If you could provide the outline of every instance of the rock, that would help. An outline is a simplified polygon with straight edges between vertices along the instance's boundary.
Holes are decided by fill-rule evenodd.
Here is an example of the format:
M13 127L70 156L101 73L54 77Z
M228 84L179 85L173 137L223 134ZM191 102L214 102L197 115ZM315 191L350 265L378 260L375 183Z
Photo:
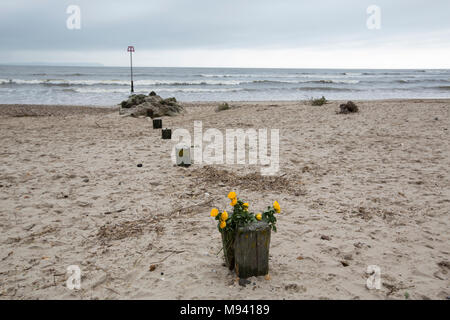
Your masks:
M365 245L363 244L365 243L359 242L352 244L357 248L361 248Z
M121 107L124 108L130 108L136 105L137 105L141 104L145 102L146 95L142 94L134 94L129 97L129 99L121 102Z
M239 285L245 287L246 285L251 283L251 281L246 279L240 278L239 281Z
M294 283L290 284L289 284L285 286L285 290L291 290L298 291L298 285Z
M157 265L153 264L151 266L150 264L149 271L153 272L151 271L154 271L156 269Z
M85 183L88 183L90 181L88 180L90 179L87 178L83 179L84 184Z
M36 224L31 224L29 225L24 227L23 229L26 231L30 231L35 225Z
M322 234L321 239L324 240L330 241L331 239L331 237L324 235L323 236Z
M216 112L224 111L225 110L229 110L230 108L229 104L227 103L223 103L221 104L216 108Z
M352 254L346 254L346 256L345 254L343 258L346 260L353 260Z
M140 163L141 164L137 164L137 167L140 167L144 166Z
M340 111L337 113L344 114L351 113L355 113L359 111L359 110L358 106L351 101L349 101L345 104L341 104L340 107Z
M172 98L163 99L154 92L152 91L148 96L143 94L131 95L128 99L121 102L120 105L119 114L127 116L138 117L142 116L147 117L152 117L173 116L183 111L183 107L179 105L176 99L172 97Z

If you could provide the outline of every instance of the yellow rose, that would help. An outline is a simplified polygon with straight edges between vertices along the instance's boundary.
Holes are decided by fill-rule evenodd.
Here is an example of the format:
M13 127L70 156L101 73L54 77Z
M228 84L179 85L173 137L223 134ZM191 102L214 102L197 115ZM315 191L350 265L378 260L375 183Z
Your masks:
M228 198L231 200L237 197L236 193L232 191L232 193L231 191L228 195Z
M217 208L213 208L211 211L210 215L213 217L216 217L218 215L219 211Z
M262 221L262 215L263 214L259 213L256 215L256 219L260 221L261 219Z
M225 210L221 215L220 219L223 221L226 221L228 218L228 214Z
M225 221L221 221L220 226L221 230L222 229L226 227L226 222Z
M245 210L247 210L249 206L249 204L248 203L244 203L243 206Z
M279 204L276 200L273 204L273 206L276 212L279 213L280 213L281 209Z
M237 198L233 198L231 203L230 204L231 206L235 206L237 203Z

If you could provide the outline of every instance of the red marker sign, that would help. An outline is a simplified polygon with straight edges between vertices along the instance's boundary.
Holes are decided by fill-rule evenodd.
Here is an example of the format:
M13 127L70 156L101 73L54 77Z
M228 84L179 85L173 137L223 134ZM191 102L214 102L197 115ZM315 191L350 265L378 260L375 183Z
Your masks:
M127 52L135 52L134 46L128 46Z

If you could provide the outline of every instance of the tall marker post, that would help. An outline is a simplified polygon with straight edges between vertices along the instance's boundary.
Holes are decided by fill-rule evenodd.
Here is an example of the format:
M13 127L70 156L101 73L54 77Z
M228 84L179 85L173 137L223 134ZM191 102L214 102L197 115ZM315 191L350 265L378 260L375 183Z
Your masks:
M132 53L135 52L134 46L128 46L127 52L131 53L130 54L130 62L131 78L131 93L134 93L133 76L133 72L132 59Z

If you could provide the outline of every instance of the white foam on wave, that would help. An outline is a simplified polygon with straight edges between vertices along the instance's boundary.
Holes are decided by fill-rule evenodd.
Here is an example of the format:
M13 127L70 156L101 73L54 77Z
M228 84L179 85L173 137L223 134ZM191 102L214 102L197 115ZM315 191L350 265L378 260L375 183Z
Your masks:
M346 80L342 79L342 80L321 79L319 80L268 80L256 80L249 82L245 82L248 83L281 83L279 84L288 83L296 84L305 83L315 83L344 84L356 84L360 82L359 80Z
M83 80L47 79L0 79L0 84L11 84L34 85L38 84L47 85L63 85L67 86L74 85L84 85L88 86L103 85L121 85L126 86L130 85L130 81L126 80ZM232 80L189 80L185 81L175 80L135 80L134 83L136 85L175 85L238 85L242 83L242 81Z
M32 85L38 84L47 85L68 85L66 86L73 85L99 85L103 84L108 85L126 85L130 83L128 81L116 80L76 80L54 79L0 79L0 84L9 84Z
M135 94L147 94L151 91L164 92L175 92L198 93L203 93L226 92L234 92L244 90L243 88L237 89L230 88L218 89L189 88L157 88L159 89L151 88L145 88L147 89L139 88L135 88ZM70 91L81 93L128 93L131 91L127 88L75 88Z
M266 79L290 78L294 79L298 78L317 79L325 78L336 79L345 78L345 76L362 76L364 73L345 72L347 73L333 74L317 74L313 73L295 74L269 74L271 73L263 74L201 74L197 76L208 78L261 78L261 80Z

